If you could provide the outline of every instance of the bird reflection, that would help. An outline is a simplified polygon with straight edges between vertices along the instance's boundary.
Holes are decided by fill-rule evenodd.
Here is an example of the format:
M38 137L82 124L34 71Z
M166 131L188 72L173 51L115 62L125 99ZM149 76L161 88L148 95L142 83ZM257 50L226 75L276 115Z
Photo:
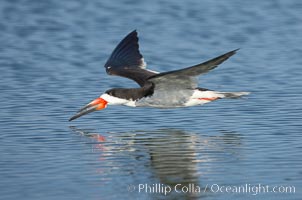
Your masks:
M202 177L209 169L203 171L202 166L207 166L208 163L215 163L214 158L211 153L220 152L234 153L238 157L238 148L242 144L240 135L236 133L222 130L218 136L206 136L177 129L162 129L151 131L138 131L114 133L110 134L105 133L102 135L91 130L85 130L74 127L70 127L72 131L82 136L88 137L96 142L93 147L111 157L116 158L116 163L111 163L114 166L127 165L119 170L128 170L130 175L134 177L133 179L141 179L142 174L151 173L151 177L143 179L144 182L149 182L151 187L153 183L158 183L173 189L164 199L196 199L203 195L208 195L207 192L203 192L206 186L202 184ZM161 194L150 194L152 198L159 199L164 196ZM179 191L183 187L189 191L181 192L177 193L174 189L178 186ZM151 193L152 188L148 188L145 193ZM137 166L145 168L138 170ZM110 163L115 159L110 158ZM125 162L126 157L127 164L120 162Z
M181 195L183 199L191 199L196 196L199 196L199 193L196 193L192 187L193 185L197 186L202 187L199 183L200 173L198 173L197 167L196 146L195 148L196 143L195 136L188 134L184 131L175 129L161 129L149 133L151 137L147 140L150 142L144 142L149 152L150 158L150 166L155 175L158 179L160 183L170 186L174 190L176 186L181 192L181 188L184 187L191 188L191 190L186 193L183 192L169 195L170 198L173 199L175 195Z
M100 150L105 150L102 144L102 142L105 142L105 137L99 134L100 133L93 132L93 130L88 130L90 129L85 130L83 129L79 129L74 126L70 126L69 128L74 132L82 136L84 136L90 138L97 143L94 144L94 148L96 148Z

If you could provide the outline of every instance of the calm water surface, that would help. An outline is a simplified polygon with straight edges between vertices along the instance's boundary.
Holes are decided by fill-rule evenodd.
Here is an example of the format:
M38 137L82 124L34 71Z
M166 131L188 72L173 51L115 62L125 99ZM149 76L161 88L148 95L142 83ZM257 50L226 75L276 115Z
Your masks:
M46 1L4 0L0 3L0 64L1 68L0 91L1 110L0 115L0 199L199 199L301 199L302 183L302 69L302 36L302 4L300 0L284 1L254 1L249 3L237 0L221 2L207 0L203 1L131 1ZM104 63L119 40L134 29L139 30L141 50L150 68L159 71L166 71L192 65L237 48L242 48L234 57L200 79L200 87L224 91L249 91L253 93L247 98L238 100L220 100L203 106L168 110L112 106L69 123L68 119L82 106L112 87L132 87L136 84L126 79L107 76L103 68ZM217 191L217 185L223 188L228 187L253 186L257 184L283 187L294 186L295 193L258 192L252 188L250 192L244 193ZM178 184L187 187L194 185L200 187L200 192L171 192L165 196L151 189L156 185L173 188ZM151 187L148 191L138 189L145 184Z

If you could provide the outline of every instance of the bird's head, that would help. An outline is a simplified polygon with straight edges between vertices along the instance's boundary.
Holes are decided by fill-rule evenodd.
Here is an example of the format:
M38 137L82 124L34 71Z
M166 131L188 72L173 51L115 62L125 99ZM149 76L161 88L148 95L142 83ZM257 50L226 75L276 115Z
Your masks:
M74 116L69 119L69 121L71 121L89 113L96 111L101 110L107 107L107 105L121 105L125 104L130 101L118 97L119 93L119 90L117 89L112 89L107 91L103 94L89 103L78 111Z

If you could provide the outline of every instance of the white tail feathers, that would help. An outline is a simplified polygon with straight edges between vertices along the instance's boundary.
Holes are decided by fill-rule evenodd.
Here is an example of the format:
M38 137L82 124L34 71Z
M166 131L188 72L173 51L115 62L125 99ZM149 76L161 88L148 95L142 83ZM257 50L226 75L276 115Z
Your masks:
M216 93L222 95L222 98L229 98L233 99L240 98L243 96L248 95L251 93L249 92L218 92Z

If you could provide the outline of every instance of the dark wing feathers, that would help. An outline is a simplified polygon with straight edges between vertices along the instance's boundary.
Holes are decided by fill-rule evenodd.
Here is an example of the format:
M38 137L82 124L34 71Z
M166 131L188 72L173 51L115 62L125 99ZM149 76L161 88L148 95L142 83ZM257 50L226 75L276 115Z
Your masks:
M137 33L135 29L125 37L117 46L113 51L110 57L105 65L106 71L110 75L115 75L125 77L133 80L137 82L141 86L143 86L148 77L157 74L144 69L146 65L142 56L139 51L139 47Z
M119 59L123 59L118 61L122 61L126 62L123 64L129 65L133 64L132 62L135 62L135 64L139 65L140 63L141 65L140 60L142 57L138 50L138 43L137 32L135 31L133 31L124 38L117 46L112 53L109 59L105 65L105 67L113 63ZM131 60L126 57L128 53L129 57L130 55L130 53L134 55ZM131 63L127 63L130 61Z
M158 86L168 88L166 87L172 86L175 88L193 88L197 87L197 79L196 77L209 71L215 68L220 64L236 53L237 49L227 53L205 62L194 66L178 70L166 72L154 75L147 79L151 82L152 82Z
M117 46L113 51L110 57L106 63L105 66L106 70L113 71L118 69L129 68L141 68L144 64L142 58L144 57L140 54L139 49L137 33L138 32L134 31L130 33L117 45Z
M178 88L190 88L197 87L197 76L206 73L215 68L220 64L236 53L238 49L234 50L210 60L203 63L199 64L183 69L166 72L157 74L151 71L145 69L146 65L142 56L139 51L139 47L137 33L135 29L125 37L117 46L113 51L110 57L105 65L106 71L109 75L115 75L125 77L136 81L142 88L147 82L151 82L161 87L170 87L174 85Z
M155 77L165 76L170 74L174 76L197 76L206 73L215 68L220 64L236 53L236 52L238 49L231 51L222 55L207 61L203 63L199 64L186 68L178 70L171 71L158 74L155 75L149 78L150 79L157 78Z

